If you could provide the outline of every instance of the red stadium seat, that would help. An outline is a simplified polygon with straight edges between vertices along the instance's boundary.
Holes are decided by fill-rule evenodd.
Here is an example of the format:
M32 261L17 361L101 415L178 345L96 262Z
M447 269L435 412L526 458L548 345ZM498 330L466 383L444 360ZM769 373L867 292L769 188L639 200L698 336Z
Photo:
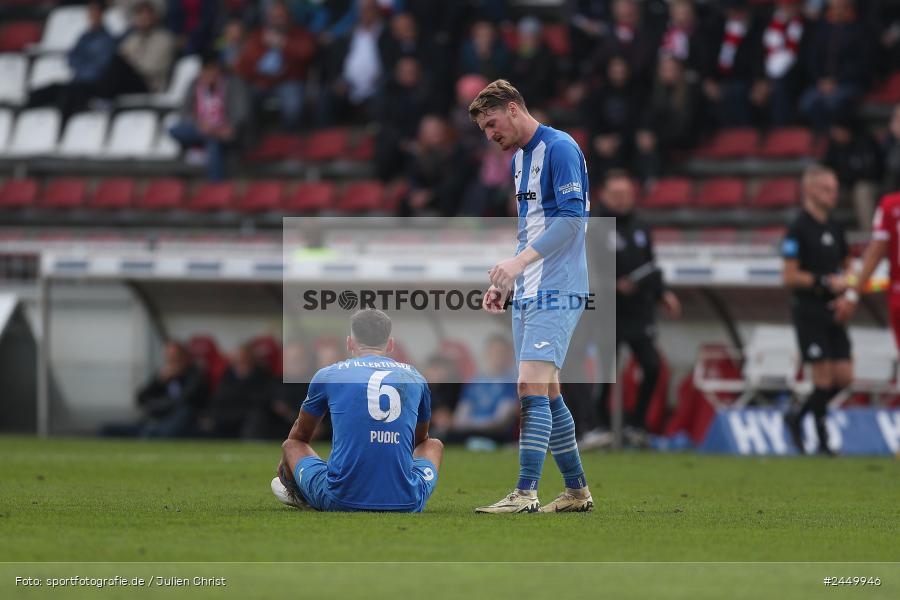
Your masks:
M252 151L247 156L247 160L255 162L268 161L278 161L286 159L297 154L302 146L302 142L300 137L295 135L279 134L271 134L263 138L259 146Z
M237 201L237 209L243 212L259 212L279 210L281 207L285 191L283 182L274 180L270 181L257 181L250 184L244 193Z
M252 339L249 343L250 349L257 363L277 377L281 377L283 372L282 353L282 349L280 344L272 335L263 335Z
M181 208L184 202L185 194L185 185L181 180L165 178L151 181L146 188L139 204L143 208L149 210L169 210Z
M684 207L690 205L692 198L692 184L690 179L681 177L661 178L642 200L641 205L646 208L655 209L670 209Z
M760 156L767 159L798 158L814 156L816 152L814 136L810 130L802 127L786 127L772 130L766 137L761 149Z
M304 141L302 146L299 150L298 158L309 161L328 161L346 157L349 152L349 134L347 130L342 128L330 128L314 132Z
M311 182L301 183L285 203L284 207L286 211L305 213L317 212L334 208L336 200L336 188L334 183L329 181L322 181L320 182Z
M477 364L468 347L464 342L458 340L446 339L439 344L438 353L452 360L455 364L463 383L472 379L477 373Z
M347 158L351 160L365 162L371 161L373 159L375 152L375 143L374 136L367 134L365 134L358 139L347 154Z
M511 24L500 25L499 30L500 38L504 45L510 50L515 51L518 47L519 42L518 39L518 30L516 26Z
M734 208L742 205L745 194L745 186L744 181L738 178L723 177L710 179L706 181L701 185L700 190L696 197L696 205L705 208Z
M194 211L210 211L225 210L231 207L235 194L235 185L231 182L219 182L215 183L205 183L200 186L189 200L186 209Z
M8 180L0 189L0 208L7 209L13 209L30 207L35 205L38 193L38 184L36 180L28 178L29 179L16 179Z
M89 202L89 206L94 209L113 210L130 208L133 201L135 185L133 179L123 178L113 178L102 181L95 191Z
M760 184L758 191L751 201L750 206L754 208L782 208L794 206L798 204L800 196L800 185L796 178L777 178L764 181Z
M738 231L734 228L720 227L708 228L702 229L697 232L697 242L705 244L734 244L738 238Z
M574 128L568 131L568 132L580 148L583 154L588 155L590 148L590 137L587 131L582 128Z
M382 210L386 209L386 196L383 184L378 181L371 180L352 183L348 185L341 196L338 201L338 209L343 212L352 213L359 213Z
M657 227L652 229L651 236L654 244L667 244L682 243L684 240L684 230L672 227Z
M28 21L16 21L5 24L0 29L0 52L19 52L24 50L28 45L39 43L42 33L42 26L40 23Z
M78 179L63 178L51 182L46 188L42 196L41 206L45 208L58 209L66 209L77 208L83 206L86 195L86 185L85 181Z
M187 343L187 347L194 360L206 375L210 393L215 390L221 377L224 373L227 367L227 361L221 353L215 340L212 336L204 334L198 334L191 337Z
M543 41L554 55L559 56L568 56L571 50L568 27L564 24L553 23L547 24L543 27Z
M758 132L752 128L732 128L722 130L716 133L711 140L696 151L695 155L704 158L719 160L737 159L755 155L759 148L760 137Z
M866 103L893 105L900 102L900 70L889 75L870 95L866 96Z

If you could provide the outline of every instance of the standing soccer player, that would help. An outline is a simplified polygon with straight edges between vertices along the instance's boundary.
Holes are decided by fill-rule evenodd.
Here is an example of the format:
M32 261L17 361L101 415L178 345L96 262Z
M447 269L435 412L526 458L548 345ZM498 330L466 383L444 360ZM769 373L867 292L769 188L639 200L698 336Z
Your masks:
M890 321L898 348L900 348L900 239L900 192L884 195L875 214L873 222L873 238L863 254L861 271L848 292L837 303L836 316L843 321L849 320L855 310L860 296L865 290L868 282L883 257L888 257L890 266L889 273L888 308Z
M428 435L431 413L429 388L424 378L411 366L388 358L394 346L391 320L382 311L367 309L358 312L351 318L351 334L347 339L347 347L352 357L319 370L312 379L299 416L282 446L283 455L277 476L271 482L272 491L282 503L299 508L308 506L321 511L349 512L358 511L421 512L435 488L443 452L442 443ZM309 443L326 410L330 411L333 431L332 450L327 462L319 457Z
M477 508L476 513L560 512L591 512L593 505L576 443L574 420L560 393L559 374L573 332L581 315L588 292L585 234L589 209L588 180L585 159L570 135L538 123L528 112L521 94L506 80L497 80L483 89L469 107L470 116L489 139L505 150L518 148L511 166L518 204L518 245L516 256L494 266L489 272L491 284L484 297L483 308L490 313L502 313L510 293L514 293L512 323L518 371L518 389L522 415L519 448L520 471L517 486L509 495L494 504ZM536 493L548 446L563 476L566 490L542 509Z
M838 181L833 171L821 166L811 166L804 172L802 180L802 210L790 226L782 245L784 286L792 290L792 316L801 353L805 362L811 363L814 389L799 408L786 414L785 423L799 451L804 452L801 420L808 411L813 413L819 442L819 453L831 455L825 421L829 401L853 381L850 341L845 326L836 316L837 301L848 289L846 273L849 265L848 249L843 230L831 217L838 196Z

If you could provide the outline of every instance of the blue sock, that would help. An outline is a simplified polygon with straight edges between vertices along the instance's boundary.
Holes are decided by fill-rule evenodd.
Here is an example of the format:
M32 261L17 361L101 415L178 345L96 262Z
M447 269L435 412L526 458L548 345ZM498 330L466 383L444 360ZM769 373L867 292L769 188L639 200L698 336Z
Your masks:
M549 447L564 479L566 488L577 489L586 487L586 481L576 441L574 420L561 395L549 404L552 416L552 431L549 442Z
M552 418L549 403L549 398L545 396L526 396L521 399L522 412L519 447L520 474L517 489L524 490L536 490L541 476L542 467L545 459L552 428Z

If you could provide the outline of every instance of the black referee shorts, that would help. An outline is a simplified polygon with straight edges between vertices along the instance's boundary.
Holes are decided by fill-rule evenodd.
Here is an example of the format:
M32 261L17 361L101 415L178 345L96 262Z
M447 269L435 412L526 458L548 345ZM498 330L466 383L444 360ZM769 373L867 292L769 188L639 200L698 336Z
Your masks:
M804 362L816 362L824 360L849 360L851 356L851 346L845 325L836 322L830 312L825 313L817 311L805 311L801 308L795 308L793 312L793 320L798 343Z

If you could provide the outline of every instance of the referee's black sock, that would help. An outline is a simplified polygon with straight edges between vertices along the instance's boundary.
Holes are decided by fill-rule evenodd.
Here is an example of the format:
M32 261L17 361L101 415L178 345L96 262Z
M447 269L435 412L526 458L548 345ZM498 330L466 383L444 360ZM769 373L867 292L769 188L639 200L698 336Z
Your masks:
M819 446L820 450L828 450L828 435L825 418L826 419L828 403L835 396L834 388L822 388L816 387L810 397L808 402L810 409L814 416L816 430L819 441Z

